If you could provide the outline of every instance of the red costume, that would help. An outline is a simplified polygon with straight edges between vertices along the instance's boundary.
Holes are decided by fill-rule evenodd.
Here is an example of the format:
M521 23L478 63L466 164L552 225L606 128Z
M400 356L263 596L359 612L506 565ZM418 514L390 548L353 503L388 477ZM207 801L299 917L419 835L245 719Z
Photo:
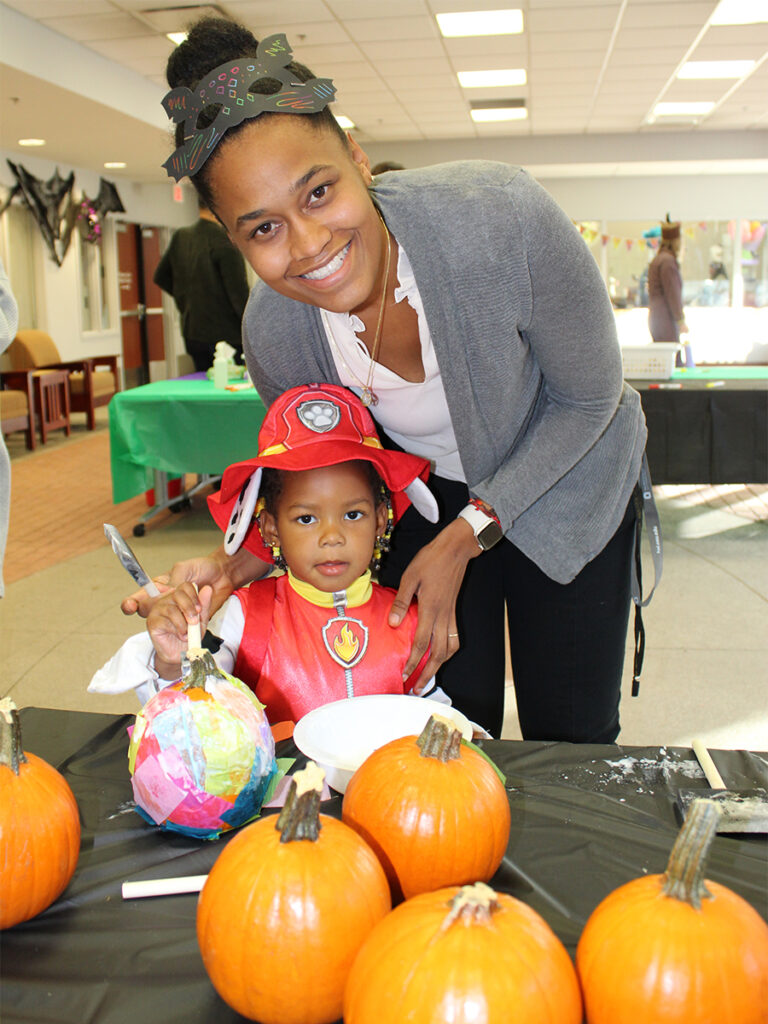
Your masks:
M402 626L394 630L387 621L395 591L370 582L367 572L347 591L329 595L287 575L256 583L236 591L246 619L233 674L249 685L264 705L270 722L297 721L309 711L325 703L357 695L408 692L422 665L408 681L401 678L417 625L416 605L411 606Z

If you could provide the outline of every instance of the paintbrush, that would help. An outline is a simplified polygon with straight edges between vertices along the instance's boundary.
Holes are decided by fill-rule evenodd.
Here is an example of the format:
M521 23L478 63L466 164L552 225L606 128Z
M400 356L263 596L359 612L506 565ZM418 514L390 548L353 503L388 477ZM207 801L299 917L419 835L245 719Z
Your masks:
M752 833L757 834L768 833L768 792L764 789L728 790L708 750L701 740L695 739L692 743L692 747L711 789L680 790L675 803L683 820L690 805L695 799L706 798L715 800L721 812L717 829L717 833Z

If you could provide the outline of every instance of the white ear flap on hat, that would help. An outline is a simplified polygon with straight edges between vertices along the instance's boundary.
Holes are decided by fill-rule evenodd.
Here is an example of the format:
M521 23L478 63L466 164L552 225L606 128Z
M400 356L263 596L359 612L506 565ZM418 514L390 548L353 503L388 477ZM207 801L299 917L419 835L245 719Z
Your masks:
M239 549L246 534L251 524L252 518L258 499L262 474L262 467L258 467L255 471L243 485L232 512L225 535L224 549L227 554L233 554Z
M414 506L421 515L430 522L434 523L438 522L439 516L439 512L436 500L426 484L417 476L404 490L406 494Z

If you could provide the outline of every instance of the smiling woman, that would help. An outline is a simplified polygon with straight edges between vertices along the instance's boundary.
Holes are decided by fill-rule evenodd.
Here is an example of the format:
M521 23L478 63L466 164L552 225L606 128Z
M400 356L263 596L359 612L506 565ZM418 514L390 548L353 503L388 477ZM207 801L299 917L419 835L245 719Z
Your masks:
M396 634L414 597L418 602L418 625L404 672L430 676L439 667L441 685L466 715L498 736L503 718L506 613L519 718L526 739L613 742L619 731L618 704L630 600L630 569L636 525L633 499L647 434L638 395L624 384L612 309L594 260L568 217L525 172L510 165L476 161L372 175L368 157L354 139L342 133L327 105L335 87L293 61L284 35L258 42L247 30L224 20L200 21L169 61L166 109L177 120L191 178L260 278L250 297L243 324L244 354L262 399L271 403L285 390L314 380L344 385L368 402L387 443L429 460L441 518L434 526L407 511L395 530L380 580L398 589L388 621ZM213 583L218 599L269 568L253 527L234 558L223 550L174 568L172 579ZM123 602L124 611L149 611L145 596L135 595Z

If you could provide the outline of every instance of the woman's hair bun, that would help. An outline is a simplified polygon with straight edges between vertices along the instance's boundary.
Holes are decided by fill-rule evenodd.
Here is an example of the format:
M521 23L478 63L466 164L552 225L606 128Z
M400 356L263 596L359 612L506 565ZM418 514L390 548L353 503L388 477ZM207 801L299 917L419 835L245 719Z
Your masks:
M244 56L256 56L258 41L246 27L223 18L206 17L199 20L190 27L187 39L172 51L166 66L166 78L171 89L181 86L193 89L208 72L226 62L235 61Z

